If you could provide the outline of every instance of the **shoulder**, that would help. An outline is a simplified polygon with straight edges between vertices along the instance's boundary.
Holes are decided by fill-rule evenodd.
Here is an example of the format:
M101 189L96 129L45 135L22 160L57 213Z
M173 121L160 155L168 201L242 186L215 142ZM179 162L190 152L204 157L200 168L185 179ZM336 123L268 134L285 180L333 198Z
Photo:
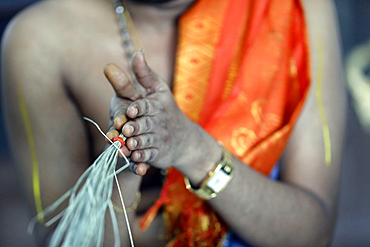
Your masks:
M108 37L112 31L109 25L109 20L115 21L113 9L110 0L50 0L48 1L41 1L27 8L14 17L7 27L2 40L3 69L15 69L22 68L23 73L29 73L36 77L50 76L49 81L54 81L64 75L70 73L70 68L75 68L91 50L97 49L99 42L103 42L101 37ZM97 40L97 34L101 36Z
M301 4L302 4L304 9L309 16L309 17L312 16L312 17L316 15L321 16L330 15L329 11L330 12L334 12L330 14L335 14L334 13L335 7L334 1L332 0L300 0Z
M81 30L88 32L95 23L92 23L95 18L98 23L102 18L100 17L104 14L102 10L106 9L110 1L86 0L51 0L49 1L41 1L34 4L22 11L13 18L7 27L3 37L3 46L14 52L41 53L45 56L59 54L61 49L67 45L72 41L78 39L74 36L82 36Z
M61 11L57 11L56 5L54 1L41 1L27 8L16 15L7 26L2 39L2 47L6 62L25 61L37 58L39 62L44 59L51 63L52 63L51 54L58 54L57 50L63 29L64 24Z
M319 84L324 102L327 111L335 115L343 116L342 112L337 112L337 110L344 112L345 104L345 96L344 77L342 67L341 40L340 42L339 28L335 6L333 0L301 0L305 14L308 31L308 35L310 55L312 88L308 98L304 114L316 114L312 112L317 110L317 87Z
M40 1L18 13L11 21L7 27L5 34L5 38L17 43L21 42L28 43L37 39L42 40L49 36L49 39L44 42L50 42L51 34L60 31L65 25L65 18L68 18L67 16L70 8L69 8L64 5L71 5L62 0L58 9L56 1ZM65 17L63 19L63 14Z
M101 12L104 8L110 5L110 0L47 0L45 1L39 1L31 5L23 10L19 13L13 18L12 23L18 23L30 27L32 26L37 29L40 24L42 28L53 28L64 27L68 25L73 22L81 20L81 17L87 14L93 17L98 13L96 12Z
M310 56L310 70L312 87L305 107L303 113L303 117L308 116L317 115L317 97L321 96L328 115L343 116L345 105L345 96L344 77L342 67L342 63L341 44L339 32L339 28L335 6L333 0L301 0L302 3L307 25ZM322 90L322 96L317 95L318 93L317 89Z
M311 46L313 49L310 50L315 53L318 42L327 43L333 42L334 48L337 53L339 48L340 48L339 41L337 15L334 3L332 0L301 0L306 19Z

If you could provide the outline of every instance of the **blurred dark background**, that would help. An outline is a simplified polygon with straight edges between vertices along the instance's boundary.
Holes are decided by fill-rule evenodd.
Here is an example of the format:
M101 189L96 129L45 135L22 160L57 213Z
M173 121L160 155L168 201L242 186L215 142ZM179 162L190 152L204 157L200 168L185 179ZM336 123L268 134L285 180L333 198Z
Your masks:
M332 247L359 247L370 246L370 133L366 132L360 123L354 110L352 96L348 93L349 105L348 122L347 126L345 150L343 152L343 168L340 198L339 215ZM26 234L28 223L28 215L32 212L28 212L22 199L21 193L13 163L9 153L10 152L4 127L2 109L0 109L0 247L35 246L33 238ZM335 0L341 32L342 41L343 63L355 46L370 41L370 0ZM18 12L37 0L0 0L0 36L10 19Z

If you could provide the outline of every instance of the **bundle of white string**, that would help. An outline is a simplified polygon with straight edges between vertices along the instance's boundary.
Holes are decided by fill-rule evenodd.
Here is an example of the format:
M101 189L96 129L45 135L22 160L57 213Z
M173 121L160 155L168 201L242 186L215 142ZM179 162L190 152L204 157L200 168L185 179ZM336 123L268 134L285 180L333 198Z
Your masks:
M64 201L69 197L69 202L68 207L45 224L48 227L60 219L60 221L50 241L50 246L77 246L82 247L99 246L103 245L106 210L108 209L111 217L114 233L115 247L120 246L120 242L118 226L116 217L111 200L113 185L113 180L115 179L120 197L122 206L126 219L127 226L132 247L134 246L131 232L120 188L116 174L126 169L129 165L127 158L122 154L127 163L116 172L116 167L118 156L118 152L120 152L121 143L116 141L102 153L86 171L80 177L72 189L71 189L51 205L41 212L46 216L49 215ZM37 223L37 215L30 223L29 231L32 232L35 224ZM101 130L97 124L90 119L84 118L86 120L91 122L96 125L100 132L109 140Z

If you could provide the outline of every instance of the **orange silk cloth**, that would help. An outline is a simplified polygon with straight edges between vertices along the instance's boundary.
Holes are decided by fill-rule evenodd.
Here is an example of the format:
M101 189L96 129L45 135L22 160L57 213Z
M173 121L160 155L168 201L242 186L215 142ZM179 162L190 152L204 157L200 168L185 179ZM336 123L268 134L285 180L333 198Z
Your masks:
M174 86L174 96L179 106L189 118L196 122L242 161L263 174L268 175L280 157L302 107L310 84L309 71L309 58L305 19L300 1L294 0L199 0L179 21L179 39ZM160 197L156 203L142 219L141 224L143 229L149 225L159 208L163 206L165 219L169 226L169 246L216 246L228 229L216 216L212 208L205 202L186 190L182 175L174 169L169 169Z

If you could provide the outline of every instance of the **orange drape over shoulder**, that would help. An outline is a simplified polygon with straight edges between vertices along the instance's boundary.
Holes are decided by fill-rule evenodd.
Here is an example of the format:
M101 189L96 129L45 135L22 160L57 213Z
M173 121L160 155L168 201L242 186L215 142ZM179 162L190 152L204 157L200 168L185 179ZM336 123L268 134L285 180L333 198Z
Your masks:
M281 155L304 102L309 86L309 69L308 46L306 40L306 27L301 2L296 0L199 0L179 21L179 39L174 86L174 95L180 107L191 119L199 124L242 161L267 176ZM144 216L141 222L143 229L149 224L160 206L164 205L164 216L169 225L171 242L168 246L216 246L226 231L224 224L218 220L213 210L209 205L186 190L184 184L182 175L174 169L169 169L166 181L156 205Z

